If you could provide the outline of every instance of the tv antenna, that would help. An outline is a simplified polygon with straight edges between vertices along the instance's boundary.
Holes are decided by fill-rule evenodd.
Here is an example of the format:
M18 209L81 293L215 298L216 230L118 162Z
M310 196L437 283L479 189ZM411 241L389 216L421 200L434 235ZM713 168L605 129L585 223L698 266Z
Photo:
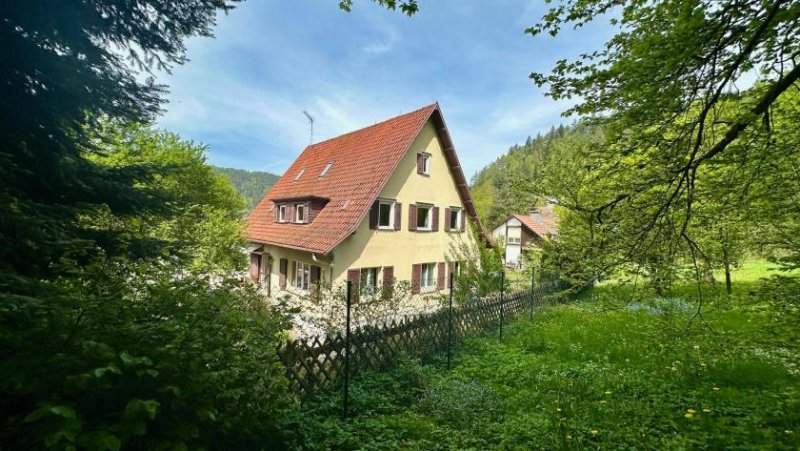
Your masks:
M303 113L307 118L309 122L310 126L310 144L313 144L313 137L314 123L314 119L307 111L303 110Z

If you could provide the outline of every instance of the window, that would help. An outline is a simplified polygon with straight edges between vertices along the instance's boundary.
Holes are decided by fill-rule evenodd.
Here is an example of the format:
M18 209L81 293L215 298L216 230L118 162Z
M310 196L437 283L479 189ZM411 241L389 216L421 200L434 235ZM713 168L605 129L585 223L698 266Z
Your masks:
M460 276L461 274L461 264L459 261L455 261L454 263L453 261L453 272L455 276Z
M417 205L417 223L416 225L418 230L431 230L432 226L432 213L433 207L429 205Z
M298 223L304 223L305 221L305 205L303 204L297 204L295 210L295 222Z
M378 227L382 229L394 229L394 202L388 201L380 201L378 207Z
M417 170L418 174L430 175L431 163L431 155L427 153L418 153L417 156Z
M303 174L305 170L305 168L304 168L299 171L299 172L295 177L294 179L295 181L299 179Z
M299 289L305 290L309 289L310 280L311 276L311 265L300 262L294 262L294 286Z
M460 231L461 227L461 215L462 213L460 209L450 209L450 217L448 218L449 224L449 230L454 231Z
M278 208L278 221L281 222L286 222L286 205L280 205Z
M329 170L332 168L333 162L328 162L327 164L322 171L319 176L320 178L325 177Z
M508 244L519 244L521 243L521 239L518 237L509 237L508 240Z
M434 275L436 264L434 263L425 263L427 264L422 264L420 284L420 288L424 290L427 289L435 289L435 280Z
M378 282L378 276L380 268L375 267L373 268L362 268L360 276L360 294L362 298L368 298L374 295Z

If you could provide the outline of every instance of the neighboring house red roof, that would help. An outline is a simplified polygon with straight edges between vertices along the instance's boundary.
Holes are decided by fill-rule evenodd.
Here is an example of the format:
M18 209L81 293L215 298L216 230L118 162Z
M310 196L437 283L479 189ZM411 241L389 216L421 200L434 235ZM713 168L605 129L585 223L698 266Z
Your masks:
M469 194L468 185L458 160L438 104L433 104L420 109L307 147L247 217L246 234L252 242L327 254L356 230L412 143L429 119L433 121L464 206L482 236L486 237ZM330 200L310 224L279 223L275 221L274 199L301 198L311 196ZM334 162L326 177L318 177L329 162ZM302 176L295 178L303 170Z
M557 226L558 216L554 213L552 205L536 209L540 216L540 220L538 220L529 215L523 215L515 214L508 218L505 222L512 218L518 219L522 224L525 227L533 233L540 237L545 238L556 235L557 231Z

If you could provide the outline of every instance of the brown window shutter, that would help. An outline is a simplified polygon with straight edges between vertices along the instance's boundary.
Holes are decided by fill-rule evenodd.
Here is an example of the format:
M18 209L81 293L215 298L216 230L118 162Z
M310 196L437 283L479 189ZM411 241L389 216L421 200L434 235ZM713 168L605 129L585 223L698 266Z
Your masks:
M288 260L285 258L281 258L279 261L279 285L281 289L285 289L287 282L288 264Z
M420 290L421 274L422 268L420 264L413 264L412 267L411 294L419 294Z
M423 174L424 172L424 157L422 153L418 153L417 156L417 173L419 174Z
M352 282L352 288L351 294L352 298L351 299L352 303L358 303L359 299L359 295L360 273L360 269L349 269L347 273L347 280Z
M465 225L466 211L462 209L461 212L460 231L463 232L465 231Z
M415 204L410 204L409 207L409 220L408 218L409 223L408 230L411 231L416 231L417 215L417 205Z
M443 290L445 287L445 267L446 263L444 262L440 262L438 263L437 274L437 290Z
M447 232L451 231L450 226L451 219L451 215L454 211L449 208L445 208L445 218L444 231Z
M379 203L380 202L376 200L373 204L369 213L369 228L373 230L377 229L378 227Z
M304 223L309 223L310 218L311 214L311 206L310 202L306 202L305 205L305 209L304 207L305 212Z
M399 203L395 203L394 208L394 230L400 230L401 228L402 208L402 204L398 202Z
M279 222L279 213L280 207L278 204L274 204L274 222Z
M393 267L391 266L387 266L383 268L383 285L386 290L388 290L392 288L394 282Z
M286 206L286 222L288 222L293 223L295 219L295 206L292 204Z
M254 282L258 283L259 281L261 270L261 254L251 253L250 256L250 268L249 273L250 277Z
M431 228L433 232L434 232L438 231L439 223L439 207L433 207L431 213L433 215L432 220L432 226Z

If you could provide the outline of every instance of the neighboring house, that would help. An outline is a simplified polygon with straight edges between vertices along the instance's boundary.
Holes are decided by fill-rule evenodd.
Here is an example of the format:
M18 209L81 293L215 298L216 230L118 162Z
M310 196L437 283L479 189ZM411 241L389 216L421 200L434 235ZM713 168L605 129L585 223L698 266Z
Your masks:
M519 267L521 254L526 245L536 245L543 240L555 235L557 231L557 217L553 211L552 204L544 207L531 209L529 215L512 215L492 230L492 236L495 241L502 240L504 246L504 258L506 266Z
M438 103L417 110L307 147L249 215L246 230L250 243L250 276L272 296L285 289L302 292L312 289L322 282L340 284L350 280L363 292L380 284L390 284L397 280L410 281L414 293L443 290L450 272L458 269L456 263L447 263L451 243L464 240L474 246L467 222L472 222L481 236L485 237Z

